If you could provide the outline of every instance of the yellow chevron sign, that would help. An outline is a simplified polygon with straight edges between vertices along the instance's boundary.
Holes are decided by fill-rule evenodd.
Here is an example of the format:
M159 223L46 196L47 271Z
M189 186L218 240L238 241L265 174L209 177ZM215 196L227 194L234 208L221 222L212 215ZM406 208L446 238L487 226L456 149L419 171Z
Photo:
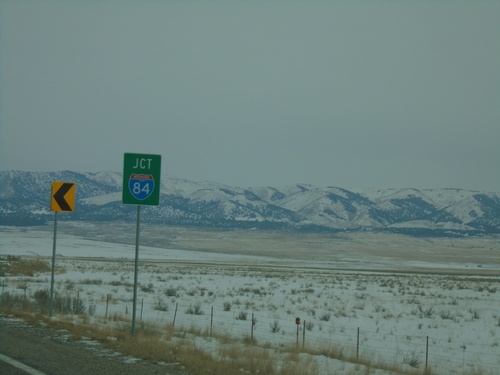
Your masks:
M53 182L52 186L51 203L50 208L52 211L65 212L73 212L74 210L75 202L74 204L75 198L76 184L72 182Z

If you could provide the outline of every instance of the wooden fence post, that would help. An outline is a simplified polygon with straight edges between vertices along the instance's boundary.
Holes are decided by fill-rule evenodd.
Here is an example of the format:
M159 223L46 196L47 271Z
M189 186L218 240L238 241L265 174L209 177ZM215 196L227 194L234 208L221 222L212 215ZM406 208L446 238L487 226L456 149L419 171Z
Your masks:
M106 300L106 305L105 320L107 320L108 316L108 310L110 295L108 292Z
M251 324L251 339L253 342L253 338L254 324L254 313L252 313Z
M429 342L429 338L427 335L426 340L426 351L425 364L425 368L427 371L428 363L428 356Z
M306 327L306 323L304 319L303 332L303 339L302 348L304 351L305 343L305 339Z
M299 331L300 323L295 325L297 326L296 338L296 347L298 350L299 340Z
M142 298L141 303L141 307L140 322L142 323L143 310L143 306L144 298Z
M210 331L210 336L212 336L213 328L213 305L211 308L211 316Z
M359 358L359 344L360 330L358 326L357 331L357 342L356 357L357 361Z
M175 309L173 322L172 326L175 327L176 315L177 313L178 303L177 301Z

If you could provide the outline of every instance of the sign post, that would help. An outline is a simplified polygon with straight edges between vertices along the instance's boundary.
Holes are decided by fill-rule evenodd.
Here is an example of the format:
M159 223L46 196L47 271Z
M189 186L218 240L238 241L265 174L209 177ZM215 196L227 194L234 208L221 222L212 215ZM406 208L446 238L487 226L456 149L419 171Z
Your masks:
M53 317L54 293L55 264L56 252L57 226L57 216L58 212L74 212L74 205L76 185L72 182L53 182L51 192L51 201L50 208L54 213L54 224L53 247L52 259L51 282L50 295L49 312L49 316Z
M299 333L300 319L301 318L297 317L296 316L295 323L297 327L296 340L296 345L298 349L299 337Z
M159 205L160 193L161 159L161 155L124 153L124 166L122 196L122 203L128 205L137 205L136 224L136 241L135 256L134 279L132 322L132 335L135 335L136 331L135 323L136 319L137 301L138 268L139 254L140 216L140 205Z

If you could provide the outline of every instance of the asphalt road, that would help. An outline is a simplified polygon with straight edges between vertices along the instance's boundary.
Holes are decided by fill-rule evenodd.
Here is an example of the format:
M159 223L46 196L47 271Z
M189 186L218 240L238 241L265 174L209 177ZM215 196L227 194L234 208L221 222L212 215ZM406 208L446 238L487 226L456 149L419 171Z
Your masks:
M156 363L134 359L103 348L96 342L89 342L70 340L66 331L57 331L41 326L31 326L18 319L14 319L0 315L0 353L47 375L62 375L77 374L82 375L117 374L122 375L143 374L182 375L182 373L167 364ZM0 361L0 375L25 375L29 373L1 360Z

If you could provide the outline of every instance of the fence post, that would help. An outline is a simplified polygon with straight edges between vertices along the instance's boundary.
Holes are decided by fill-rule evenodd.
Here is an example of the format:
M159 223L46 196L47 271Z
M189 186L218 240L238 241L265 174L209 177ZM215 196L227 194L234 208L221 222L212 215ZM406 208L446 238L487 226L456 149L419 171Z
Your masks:
M143 310L143 306L144 298L142 298L141 303L141 307L140 322L142 323Z
M304 319L303 332L303 339L302 348L304 351L305 344L305 340L306 326L305 321Z
M107 320L108 316L108 308L110 296L110 294L107 294L106 305L105 320Z
M173 325L172 323L173 328L175 327L176 315L177 313L178 303L177 301L174 314Z
M463 370L462 369L462 374L465 374L465 353L466 347L465 342L461 347L463 350L463 359L462 368Z
M427 336L426 339L426 351L425 364L425 368L427 371L428 363L428 357L429 341L429 336Z
M253 342L253 338L254 324L254 313L252 313L251 326L251 339Z
M300 324L295 325L297 326L296 339L296 347L298 350L299 340L299 330ZM305 320L304 323L305 325Z
M211 316L210 331L210 336L212 336L213 328L213 305L211 308Z
M356 357L357 361L359 358L359 344L360 330L358 326L357 328L357 342Z

